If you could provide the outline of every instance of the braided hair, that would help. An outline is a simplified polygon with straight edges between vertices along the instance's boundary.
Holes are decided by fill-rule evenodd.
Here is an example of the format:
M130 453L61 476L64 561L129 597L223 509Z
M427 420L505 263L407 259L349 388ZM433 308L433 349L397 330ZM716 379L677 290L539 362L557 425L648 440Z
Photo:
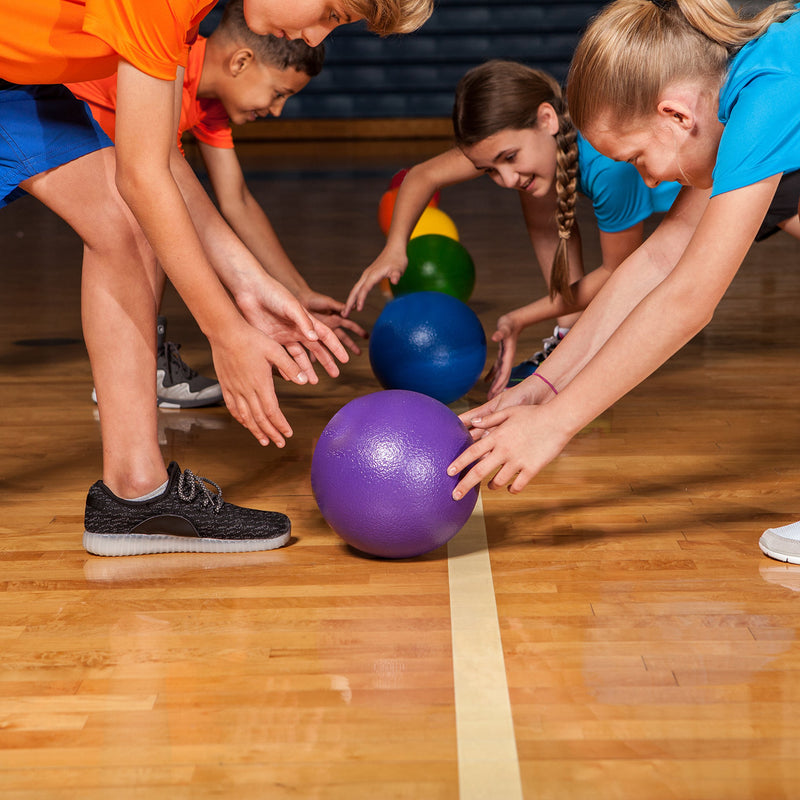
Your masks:
M572 123L560 85L552 76L514 61L494 59L468 71L457 85L452 117L456 144L460 148L470 147L503 130L523 130L537 126L539 106L548 102L557 114L558 122L555 184L557 195L556 219L559 239L551 270L549 288L551 297L561 294L567 301L571 301L568 243L574 228L578 177L577 131Z

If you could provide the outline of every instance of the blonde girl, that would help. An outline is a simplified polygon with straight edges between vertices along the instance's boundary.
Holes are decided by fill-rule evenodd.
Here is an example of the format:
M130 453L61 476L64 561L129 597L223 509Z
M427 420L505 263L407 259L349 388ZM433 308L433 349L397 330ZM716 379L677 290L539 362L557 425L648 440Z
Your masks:
M597 152L573 127L559 84L553 77L514 61L492 60L467 72L457 86L453 114L455 148L411 168L400 187L386 244L377 259L365 270L350 293L345 310L362 309L367 293L384 277L396 284L407 266L406 250L413 228L433 195L440 189L488 174L497 185L518 191L528 233L551 295L537 307L537 316L531 318L523 307L502 316L493 337L501 351L491 373L490 397L505 388L510 375L520 380L530 374L565 334L577 315L614 269L643 241L643 221L655 211L667 211L678 192L677 184L648 189L631 165L615 163ZM600 230L603 265L584 280L580 237L574 214L578 191L590 198ZM512 370L517 338L522 329L535 321L558 318L554 335L545 340L542 352Z
M533 377L461 418L473 427L474 444L448 468L452 475L475 463L453 493L457 497L496 471L489 487L507 486L517 493L588 423L646 377L707 324L754 239L774 224L796 231L800 188L796 179L800 161L800 5L776 2L752 18L743 18L724 0L615 0L590 24L576 51L570 71L567 96L575 124L600 153L635 165L649 186L668 179L686 184L667 216L645 243L615 271L566 339ZM761 549L772 557L800 564L800 522L764 533Z

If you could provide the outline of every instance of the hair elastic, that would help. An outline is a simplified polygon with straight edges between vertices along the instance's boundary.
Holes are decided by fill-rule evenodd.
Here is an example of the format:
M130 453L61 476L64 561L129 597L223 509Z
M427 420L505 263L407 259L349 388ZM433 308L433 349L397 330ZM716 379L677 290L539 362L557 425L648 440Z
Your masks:
M558 395L558 391L553 384L537 371L532 374L539 378L552 390L555 395Z
M663 11L667 11L671 0L650 0L651 3Z

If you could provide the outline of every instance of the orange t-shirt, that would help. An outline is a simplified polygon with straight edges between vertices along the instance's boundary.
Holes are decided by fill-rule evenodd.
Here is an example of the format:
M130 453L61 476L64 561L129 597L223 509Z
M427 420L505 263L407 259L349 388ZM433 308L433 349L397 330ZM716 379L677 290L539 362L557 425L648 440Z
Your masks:
M222 104L218 100L197 97L205 55L207 39L198 36L190 51L184 77L178 139L186 131L191 131L198 140L211 146L230 149L234 146L230 121ZM67 85L73 94L88 103L95 118L113 141L115 134L117 75L116 74L98 80Z
M0 38L0 78L19 84L63 83L96 79L115 73L120 57L147 74L160 79L175 80L177 65L186 65L188 47L196 36L198 24L217 0L0 0L0 19L4 20Z

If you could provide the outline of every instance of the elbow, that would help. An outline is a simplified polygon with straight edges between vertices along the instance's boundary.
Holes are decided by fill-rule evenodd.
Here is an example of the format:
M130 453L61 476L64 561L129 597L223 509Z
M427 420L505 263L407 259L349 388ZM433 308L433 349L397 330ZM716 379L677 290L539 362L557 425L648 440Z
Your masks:
M698 286L678 291L674 294L668 306L676 311L673 317L673 324L680 328L681 338L688 341L699 333L711 323L719 301L702 292Z
M135 209L139 203L146 200L148 189L152 185L140 171L133 167L125 165L118 160L115 176L115 182L117 190L120 195L126 203L131 209Z

